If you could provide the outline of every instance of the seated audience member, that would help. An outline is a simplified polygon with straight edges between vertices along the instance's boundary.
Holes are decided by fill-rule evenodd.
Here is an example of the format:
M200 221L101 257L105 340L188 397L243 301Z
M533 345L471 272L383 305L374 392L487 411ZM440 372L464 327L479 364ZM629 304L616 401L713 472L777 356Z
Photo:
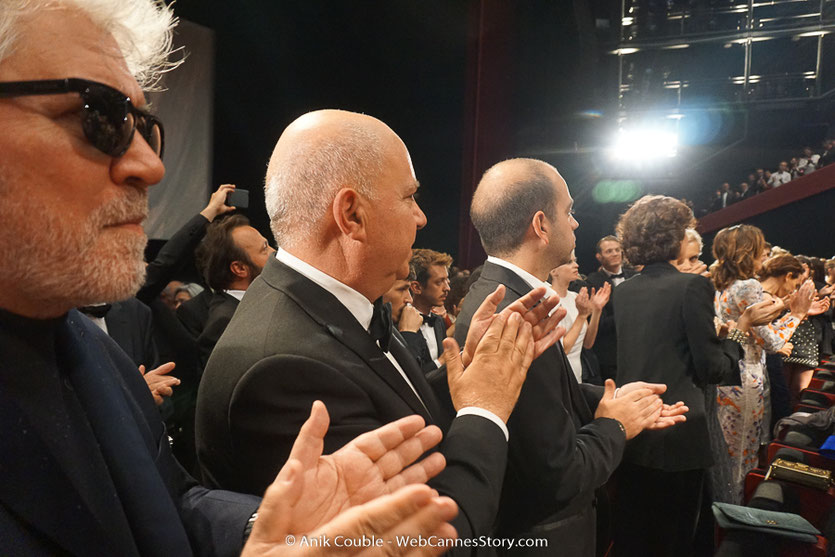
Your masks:
M622 247L620 241L617 237L609 235L602 238L598 241L596 248L596 257L600 265L598 270L589 274L586 280L588 286L600 290L606 282L613 289L629 278L637 274L636 270L624 263ZM604 307L600 320L597 337L592 349L598 360L602 377L606 379L615 377L617 362L617 339L615 327L614 307L610 296L609 301Z
M835 140L831 139L828 139L823 142L822 151L816 167L820 168L826 166L835 162Z
M517 554L552 554L556 550L567 555L595 556L596 498L606 496L600 489L619 463L626 442L646 428L665 428L683 419L681 407L663 407L657 397L666 387L642 383L621 386L618 398L614 398L615 384L609 379L605 387L578 383L559 342L534 360L508 427L510 433L508 465L497 524L497 535L504 537L531 537L547 539L547 549L519 549ZM456 323L455 338L464 340L469 328L477 325L477 306L497 288L506 288L505 305L541 286L552 268L568 263L575 243L574 232L578 225L572 214L573 201L564 180L552 165L533 159L512 159L498 163L485 172L473 196L470 216L488 256L478 279L470 289ZM552 315L565 317L562 308Z
M811 147L804 147L803 152L803 156L798 159L797 166L798 170L801 175L807 175L813 172L817 169L818 162L820 159L820 155L813 153Z
M427 348L420 352L424 355L419 359L424 370L428 366L440 367L442 363L443 348L442 343L446 335L446 326L443 317L435 313L432 309L443 305L450 289L448 271L453 259L447 254L428 249L413 249L410 265L415 274L415 278L411 283L411 288L414 306L422 315L423 323L419 329Z
M607 282L597 292L593 288L590 295L586 287L582 287L578 292L569 291L569 284L580 279L576 257L572 251L571 261L567 263L552 269L549 275L552 289L560 296L560 306L566 310L566 315L559 324L567 331L561 342L573 372L579 384L583 382L583 371L581 357L582 348L588 349L593 346L597 335L597 331L603 307L608 303L611 292L611 285Z
M680 272L698 274L706 274L707 270L707 266L700 259L703 248L703 242L701 237L695 229L691 228L687 228L685 232L685 240L682 245L678 258L673 264Z
M751 189L748 182L742 182L739 187L739 191L735 201L743 201L751 197L755 194L755 191Z
M679 272L672 264L678 259L686 240L686 229L696 224L690 209L673 198L655 195L640 198L619 219L617 231L628 261L644 266L641 273L613 289L618 341L618 382L645 381L667 384L667 390L661 396L667 403L682 400L689 409L687 421L667 430L645 432L627 447L618 477L618 491L614 515L614 549L618 555L688 555L693 552L706 471L713 463L706 422L705 391L708 385L728 381L739 383L739 361L742 356L741 338L753 323L770 320L777 312L770 302L752 308L740 320L729 341L717 338L713 315L713 287L707 279L696 274Z
M791 313L774 322L752 328L749 338L743 342L744 357L740 362L740 386L718 386L716 395L718 422L727 449L727 458L723 455L715 472L719 479L715 484L715 497L722 502L741 504L745 476L757 463L759 443L769 441L770 422L770 408L765 403L765 391L767 384L764 351L789 353L790 346L788 342L808 310L812 288L810 283L800 296L795 296L791 304ZM800 266L796 259L788 255L770 259L772 266L762 267L766 258L765 243L761 230L751 225L740 225L719 231L713 241L713 256L719 262L711 277L717 291L715 299L715 313L721 321L736 321L746 308L765 299L776 301L787 295L792 294L800 283ZM754 277L775 274L779 274L781 287L773 291L767 289Z
M247 218L239 213L211 223L205 237L198 247L196 257L200 263L204 279L213 292L205 326L197 339L202 364L205 366L218 340L225 330L245 292L262 270L267 260L274 251L263 236L254 228L250 226Z
M324 439L324 452L337 451L357 435L404 416L416 414L444 429L445 441L441 451L448 467L428 484L454 500L462 511L453 524L462 538L489 534L495 519L507 454L506 422L514 406L532 358L556 342L555 323L547 314L557 303L548 300L532 308L545 292L544 286L498 315L493 314L503 294L500 289L485 303L461 356L453 339L444 343L451 401L457 413L447 414L399 335L391 330L381 298L396 280L408 277L412 243L427 219L413 198L418 186L406 146L386 124L370 116L335 110L320 110L298 117L281 135L272 154L265 182L265 199L274 236L281 247L248 290L210 359L200 386L197 411L197 450L204 479L211 484L259 494L269 485L275 470L291 456L293 438L314 399L327 403L333 425Z
M779 165L779 169L773 173L771 175L767 183L769 188L775 188L791 181L792 177L789 171L788 162L782 161Z
M245 557L282 553L287 534L367 535L455 536L447 523L456 512L453 502L438 497L426 486L397 487L435 475L444 465L436 456L400 472L401 468L439 441L441 432L416 418L405 419L349 443L341 453L321 457L328 417L322 404L315 404L288 461L264 498L203 488L183 471L171 454L166 432L148 389L130 358L105 334L73 308L131 297L143 282L146 237L140 225L148 210L148 188L162 179L162 124L146 111L141 85L156 82L158 63L167 59L173 16L164 3L147 0L89 1L4 0L0 5L0 163L0 269L0 401L2 432L0 439L0 537L3 555L238 556L251 526ZM356 509L340 512L383 495Z
M724 182L719 191L719 196L715 199L711 208L711 211L716 211L724 208L734 203L737 197L736 192L732 191L728 182Z

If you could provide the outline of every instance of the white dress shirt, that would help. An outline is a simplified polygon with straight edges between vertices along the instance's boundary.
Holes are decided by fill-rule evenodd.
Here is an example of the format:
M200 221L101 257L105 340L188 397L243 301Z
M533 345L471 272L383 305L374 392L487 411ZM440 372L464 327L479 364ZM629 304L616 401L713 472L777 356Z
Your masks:
M373 305L366 297L355 290L279 247L276 253L276 259L298 272L330 293L347 309L365 330L369 328L373 314ZM503 431L505 438L509 440L509 435L506 425L498 416L487 410L476 407L467 407L459 410L456 416L469 415L476 415L481 416L495 423ZM404 380L423 404L421 397L399 364L390 352L383 352Z
M241 301L246 292L245 290L224 290L225 293L235 298L239 301Z

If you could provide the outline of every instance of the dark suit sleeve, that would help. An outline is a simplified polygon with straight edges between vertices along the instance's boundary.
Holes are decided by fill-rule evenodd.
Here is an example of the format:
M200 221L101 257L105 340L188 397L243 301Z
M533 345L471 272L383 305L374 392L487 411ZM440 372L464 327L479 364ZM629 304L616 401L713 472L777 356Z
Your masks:
M325 438L324 452L328 454L342 447L359 435L385 425L378 420L371 400L362 387L351 380L344 373L325 363L298 355L277 355L259 361L243 377L236 387L228 413L232 443L231 451L242 462L252 462L250 470L236 470L236 481L251 483L239 486L250 493L255 486L269 484L286 460L300 428L309 415L313 400L321 400L326 404L332 423ZM447 462L446 470L428 483L441 493L454 499L460 507L459 516L452 522L461 537L472 537L489 533L495 519L507 455L507 444L501 429L488 420L477 416L463 416L454 419L441 448Z
M592 412L595 412L604 392L604 387L586 383L580 383L579 387L588 405Z
M126 387L142 413L156 445L153 457L157 468L177 508L195 555L202 557L238 557L243 545L243 533L247 522L260 504L262 498L220 490L211 490L201 486L184 470L173 456L166 430L146 384L132 366L128 364L119 366ZM115 362L127 357L123 354L114 356Z
M147 304L157 297L180 269L185 259L191 254L205 234L208 221L203 215L197 214L191 219L166 242L160 250L155 259L146 267L146 280L135 297Z
M720 340L715 333L713 301L714 290L710 282L704 277L697 276L688 283L682 307L682 317L685 327L696 376L701 385L711 384L740 385L741 380L738 363L743 356L741 345L732 341Z

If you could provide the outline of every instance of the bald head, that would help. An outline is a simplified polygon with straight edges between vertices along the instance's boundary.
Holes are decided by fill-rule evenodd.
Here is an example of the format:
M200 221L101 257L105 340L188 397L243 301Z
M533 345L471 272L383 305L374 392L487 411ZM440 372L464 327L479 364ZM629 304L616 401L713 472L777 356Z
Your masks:
M273 233L279 245L290 246L319 230L337 192L342 188L352 188L369 199L375 199L374 183L383 170L383 162L388 149L402 145L402 141L386 124L370 116L338 110L320 110L303 115L288 126L277 142L269 164L265 184L265 201Z
M479 234L485 251L490 255L502 257L516 252L522 245L528 228L534 215L540 210L552 221L556 220L557 191L554 185L562 180L555 168L546 163L536 159L509 159L496 164L485 172L474 194L470 212L472 221Z

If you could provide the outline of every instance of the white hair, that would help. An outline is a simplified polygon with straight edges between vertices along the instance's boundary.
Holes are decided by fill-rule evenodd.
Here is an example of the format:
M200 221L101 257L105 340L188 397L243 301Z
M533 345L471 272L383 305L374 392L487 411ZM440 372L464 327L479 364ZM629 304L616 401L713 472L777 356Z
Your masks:
M697 243L699 246L699 253L701 254L703 250L703 241L700 235L695 229L691 228L687 228L685 231L685 237L688 242Z
M328 211L338 191L344 187L351 187L368 199L377 199L373 181L383 170L384 151L379 135L363 127L347 123L341 126L339 133L315 140L298 140L291 148L276 149L268 167L265 183L265 204L273 234L279 245L290 245L298 241L302 234L315 233L315 225Z
M140 85L147 90L157 85L162 73L179 64L168 60L172 47L172 31L177 21L172 12L161 0L0 0L0 62L14 52L19 30L19 19L45 9L76 7L81 10L99 27L112 35L120 48L129 70Z

